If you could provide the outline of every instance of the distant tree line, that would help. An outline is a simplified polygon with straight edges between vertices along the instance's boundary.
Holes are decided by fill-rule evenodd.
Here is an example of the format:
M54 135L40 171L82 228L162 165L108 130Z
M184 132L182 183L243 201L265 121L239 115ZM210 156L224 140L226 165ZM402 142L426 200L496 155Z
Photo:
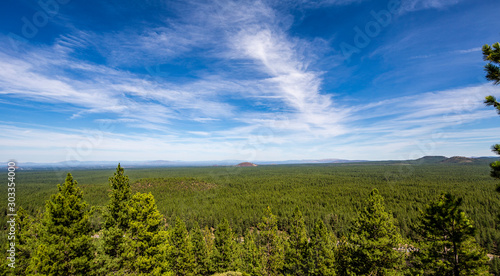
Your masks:
M415 235L411 240L402 237L392 214L385 209L384 198L374 188L360 207L348 235L337 237L329 230L321 219L317 220L311 230L307 230L301 211L297 207L285 227L279 227L277 217L270 208L259 224L245 229L244 235L236 235L225 218L213 229L207 227L201 228L196 224L189 232L182 218L178 218L170 226L158 210L153 195L149 193L132 193L128 176L124 175L124 170L119 164L113 176L109 178L110 187L109 200L103 212L103 220L100 231L92 236L90 217L96 209L90 207L83 199L83 194L70 173L46 203L45 212L36 218L19 209L16 224L17 262L14 270L2 264L1 275L454 275L490 275L486 251L476 243L474 225L461 208L462 200L448 193L444 193L422 211L419 222L414 228Z

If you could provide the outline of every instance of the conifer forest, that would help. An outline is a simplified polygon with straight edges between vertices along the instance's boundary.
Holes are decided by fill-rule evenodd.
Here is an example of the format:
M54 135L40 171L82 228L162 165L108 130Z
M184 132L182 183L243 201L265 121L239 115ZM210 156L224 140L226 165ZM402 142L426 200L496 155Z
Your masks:
M114 170L75 170L71 173L48 171L23 171L16 176L19 208L15 219L16 267L11 270L4 261L0 270L2 275L497 275L500 270L499 261L500 230L497 226L500 207L500 200L494 190L496 181L489 176L487 163L460 164L367 162L350 164L278 165L239 168L233 167L205 167L125 169L120 165ZM2 229L2 245L7 245L8 229ZM2 211L2 225L6 225L6 210Z

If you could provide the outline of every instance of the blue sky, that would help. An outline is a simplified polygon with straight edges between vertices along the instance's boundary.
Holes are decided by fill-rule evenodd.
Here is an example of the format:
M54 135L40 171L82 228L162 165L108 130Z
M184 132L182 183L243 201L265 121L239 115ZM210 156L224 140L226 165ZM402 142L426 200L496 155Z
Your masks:
M21 162L158 160L273 160L334 158L376 160L417 158L427 155L491 156L490 145L499 142L500 119L493 109L484 106L483 99L490 94L500 96L500 89L487 82L484 77L481 46L500 41L500 31L497 27L500 2L492 0L400 0L378 1L359 0L165 1L89 1L51 0L33 1L7 0L0 12L0 101L2 113L0 139L0 154L3 160L15 159Z

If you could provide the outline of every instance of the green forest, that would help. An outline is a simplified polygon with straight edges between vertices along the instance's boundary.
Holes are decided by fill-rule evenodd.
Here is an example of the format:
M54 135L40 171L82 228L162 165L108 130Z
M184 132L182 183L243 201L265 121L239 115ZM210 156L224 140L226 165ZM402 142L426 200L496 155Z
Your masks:
M17 214L15 226L16 256L15 269L2 262L1 275L326 275L499 275L500 229L497 229L500 202L487 162L461 163L442 163L426 160L420 163L376 162L346 164L276 165L252 167L205 167L124 169L120 166L115 170L74 170L71 175L61 171L19 171L16 177ZM7 227L2 232L2 252L7 252ZM2 225L7 225L6 207L2 206ZM6 202L6 195L2 194L2 202Z

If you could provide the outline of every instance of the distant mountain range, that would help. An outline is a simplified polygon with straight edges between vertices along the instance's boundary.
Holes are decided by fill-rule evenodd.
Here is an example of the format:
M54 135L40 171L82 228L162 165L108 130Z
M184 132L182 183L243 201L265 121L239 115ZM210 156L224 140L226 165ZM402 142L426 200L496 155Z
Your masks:
M435 164L439 163L458 164L472 164L489 163L499 158L495 157L468 157L458 156L448 157L450 158L443 156L426 156L415 160L412 160L411 163L424 164Z
M426 156L415 160L399 160L377 161L357 160L335 159L312 159L296 160L274 161L254 161L248 164L265 165L312 164L354 163L371 163L396 164L400 163L411 164L436 164L440 163L461 164L488 164L499 158L495 157L466 157L456 156L452 157L438 156ZM156 160L150 161L120 161L121 165L128 168L166 167L210 166L235 166L247 163L247 161L241 160L204 161L178 161ZM74 160L54 163L40 163L28 162L24 163L20 162L17 164L20 169L28 170L39 169L59 169L63 168L76 169L106 169L115 168L119 162L117 161L79 161Z

